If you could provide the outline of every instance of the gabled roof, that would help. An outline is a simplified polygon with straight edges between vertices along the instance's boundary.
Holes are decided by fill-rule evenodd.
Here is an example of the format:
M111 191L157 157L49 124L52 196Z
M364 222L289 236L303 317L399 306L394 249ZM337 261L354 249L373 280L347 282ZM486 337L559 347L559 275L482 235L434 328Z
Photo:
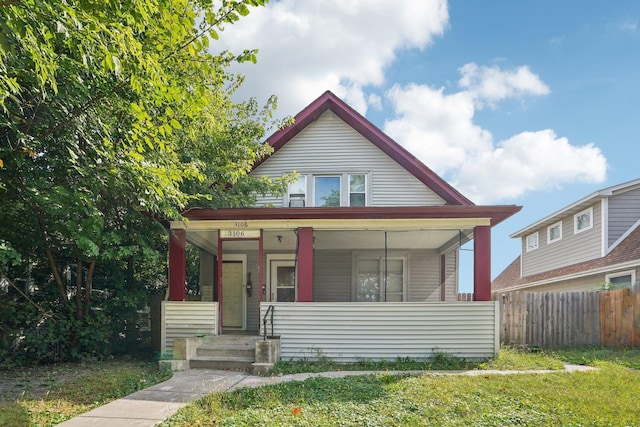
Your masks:
M507 291L532 287L585 276L607 273L611 271L640 265L640 226L637 227L606 256L589 261L571 265L524 277L520 277L521 256L517 258L499 275L492 281L492 291Z
M296 115L293 124L276 132L267 139L267 143L273 147L274 151L272 155L276 153L288 142L309 125L319 118L328 109L394 160L443 199L447 205L475 205L405 149L330 91L327 91ZM265 157L254 165L253 170L269 158L270 157Z
M636 187L640 187L640 178L627 182L599 190L561 209L526 227L510 235L513 238L518 238L528 234L540 228L542 228L557 222L559 219L568 215L577 213L587 208L599 200L610 197L616 194L630 190Z

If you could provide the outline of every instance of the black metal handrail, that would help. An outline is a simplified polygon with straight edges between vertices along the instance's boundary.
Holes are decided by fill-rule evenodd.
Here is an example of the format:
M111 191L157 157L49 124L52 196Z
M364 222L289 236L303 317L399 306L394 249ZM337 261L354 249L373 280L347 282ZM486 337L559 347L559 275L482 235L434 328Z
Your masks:
M265 313L263 317L263 340L267 340L267 318L270 313L271 331L271 335L269 336L273 337L273 327L274 329L273 323L274 311L275 309L273 305L270 305Z

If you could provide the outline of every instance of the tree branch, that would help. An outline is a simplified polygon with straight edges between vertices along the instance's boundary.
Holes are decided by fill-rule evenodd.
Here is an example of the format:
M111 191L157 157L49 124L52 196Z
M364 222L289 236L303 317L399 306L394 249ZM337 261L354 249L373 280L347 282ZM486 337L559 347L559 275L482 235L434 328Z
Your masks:
M2 277L23 297L32 305L45 316L48 317L59 319L51 310L46 310L43 308L26 294L26 293L9 278L8 278L0 266L0 277Z

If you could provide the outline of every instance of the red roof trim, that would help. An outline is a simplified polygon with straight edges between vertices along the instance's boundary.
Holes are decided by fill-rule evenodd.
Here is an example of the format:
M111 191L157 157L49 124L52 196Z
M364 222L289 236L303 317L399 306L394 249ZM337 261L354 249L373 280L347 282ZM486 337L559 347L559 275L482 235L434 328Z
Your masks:
M403 219L412 218L435 219L460 218L491 218L491 226L496 225L521 210L521 206L510 205L496 206L477 206L443 205L445 206L409 207L340 207L331 208L327 207L315 208L310 207L304 208L250 208L220 209L194 208L183 213L184 217L190 220L235 220L239 219L250 220L314 219Z
M330 91L327 91L310 104L297 115L293 125L276 132L266 140L274 149L274 153L310 124L321 116L326 110L330 110L358 132L370 141L446 201L447 205L474 205L471 201L465 197L414 156ZM254 165L254 169L269 158L267 157L262 159Z

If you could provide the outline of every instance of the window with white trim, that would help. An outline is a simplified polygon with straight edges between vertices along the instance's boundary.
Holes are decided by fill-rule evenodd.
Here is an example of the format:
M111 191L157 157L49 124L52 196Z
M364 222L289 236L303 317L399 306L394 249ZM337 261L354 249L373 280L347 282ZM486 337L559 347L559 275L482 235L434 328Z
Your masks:
M547 227L547 243L552 243L558 241L562 239L562 222L559 222L554 224Z
M341 176L337 175L329 175L325 176L314 176L314 206L319 207L337 207L341 205Z
M406 256L387 256L389 257L362 254L355 257L355 301L360 302L401 302L406 300L407 277L406 264Z
M306 200L307 190L307 186L306 175L300 175L296 181L290 184L288 190L288 207L304 207L307 205Z
M349 206L363 207L366 206L366 191L367 187L366 176L365 174L349 174Z
M593 228L593 208L589 208L585 210L574 215L574 233L576 234L583 231Z
M283 201L283 206L296 207L331 207L348 206L363 207L368 206L370 197L369 192L369 173L307 173L299 175L298 179L289 185L286 197Z
M526 238L526 251L528 252L534 250L538 248L538 232L530 234Z
M629 270L615 273L607 274L605 277L605 284L604 288L609 289L630 288L634 285L635 281L635 270Z

